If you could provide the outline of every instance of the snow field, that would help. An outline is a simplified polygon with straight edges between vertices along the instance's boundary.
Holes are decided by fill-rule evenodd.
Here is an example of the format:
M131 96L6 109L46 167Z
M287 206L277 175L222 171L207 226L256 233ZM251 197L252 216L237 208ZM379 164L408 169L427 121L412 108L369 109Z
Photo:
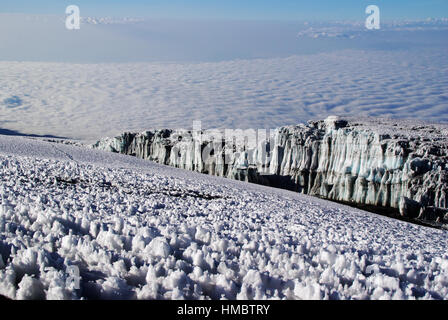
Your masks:
M15 299L448 299L448 270L447 235L444 231L413 225L294 193L169 168L125 156L20 138L0 137L0 294ZM69 266L78 266L81 278L79 291L70 281Z

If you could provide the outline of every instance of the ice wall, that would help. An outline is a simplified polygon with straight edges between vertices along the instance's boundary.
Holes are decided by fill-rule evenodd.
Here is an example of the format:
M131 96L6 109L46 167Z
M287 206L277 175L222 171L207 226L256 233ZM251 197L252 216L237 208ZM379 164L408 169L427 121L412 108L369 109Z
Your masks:
M278 128L270 139L249 144L246 138L242 143L229 144L228 137L221 138L204 131L196 132L184 130L157 130L140 133L125 133L118 137L102 139L95 144L94 148L131 155L168 165L209 174L288 189L333 200L380 208L394 208L403 216L447 224L448 192L448 126L386 119L343 119L336 117L330 117L324 120L310 121L306 124Z

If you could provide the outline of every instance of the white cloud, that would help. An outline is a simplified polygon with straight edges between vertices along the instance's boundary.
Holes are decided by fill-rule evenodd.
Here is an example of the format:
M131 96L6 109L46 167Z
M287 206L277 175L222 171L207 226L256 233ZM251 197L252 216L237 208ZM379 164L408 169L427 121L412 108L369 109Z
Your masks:
M356 39L366 37L376 33L378 35L383 36L385 31L390 33L399 32L430 31L448 31L448 18L434 19L430 18L426 20L392 21L382 22L381 25L380 31L377 30L373 32L365 27L364 22L358 22L344 21L328 23L310 23L308 22L304 24L304 28L298 32L297 37L299 38L306 37L315 39L320 38Z
M28 133L56 135L90 139L120 133L124 130L141 130L151 128L190 128L194 120L202 120L203 127L248 128L270 128L297 123L312 118L322 118L332 114L339 114L359 116L387 116L448 122L448 62L443 52L433 51L410 52L394 51L371 51L345 50L335 52L270 59L242 60L214 63L185 63L173 64L151 63L105 64L84 64L0 62L0 74L8 75L0 79L0 110L4 128ZM12 109L3 103L14 96L21 100L21 105Z

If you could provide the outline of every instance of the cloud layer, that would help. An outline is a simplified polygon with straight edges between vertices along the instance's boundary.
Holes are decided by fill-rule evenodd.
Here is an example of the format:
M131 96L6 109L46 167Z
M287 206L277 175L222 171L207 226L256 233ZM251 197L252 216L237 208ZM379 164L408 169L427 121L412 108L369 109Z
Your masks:
M113 135L126 130L141 130L151 128L189 128L194 120L201 120L204 128L270 128L297 123L313 118L321 118L331 114L361 116L386 116L448 122L448 63L445 52L421 51L422 52L345 50L336 52L271 59L237 60L228 62L168 64L153 63L105 64L88 64L0 62L0 93L0 127L26 133L59 135L85 139L93 139L107 135Z

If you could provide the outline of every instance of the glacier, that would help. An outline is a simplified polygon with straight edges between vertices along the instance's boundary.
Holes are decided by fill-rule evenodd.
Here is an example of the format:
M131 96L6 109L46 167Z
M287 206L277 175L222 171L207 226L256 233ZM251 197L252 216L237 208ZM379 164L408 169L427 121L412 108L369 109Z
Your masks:
M151 130L139 133L126 132L114 138L104 138L91 145L92 148L130 155L162 164L207 174L287 189L310 195L376 210L389 210L395 216L416 221L430 222L434 225L447 225L448 221L448 137L448 125L434 124L412 120L397 120L381 118L345 118L330 116L324 120L310 121L305 124L281 127L274 130L263 139L247 130L234 131L234 135L229 137L220 130L169 130Z

